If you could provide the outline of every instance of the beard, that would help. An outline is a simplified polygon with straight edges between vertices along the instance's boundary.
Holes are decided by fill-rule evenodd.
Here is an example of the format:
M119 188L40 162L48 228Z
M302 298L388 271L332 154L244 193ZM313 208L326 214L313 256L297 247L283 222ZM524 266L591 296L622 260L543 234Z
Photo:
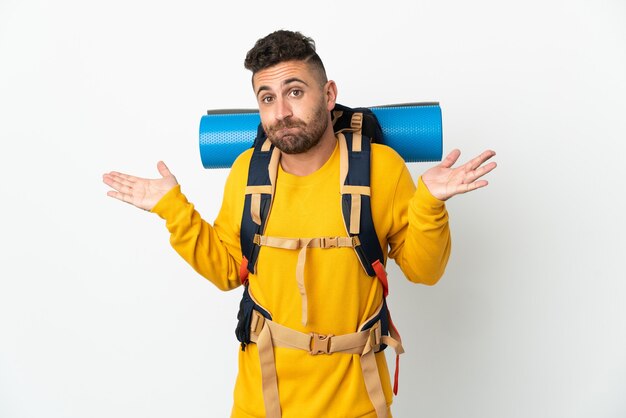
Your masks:
M320 141L329 123L327 110L324 102L321 102L314 112L314 114L309 123L307 123L300 119L292 117L279 121L273 125L263 127L270 142L276 146L281 151L287 154L300 154L308 151L317 145ZM300 130L296 133L292 133L280 132L286 129Z

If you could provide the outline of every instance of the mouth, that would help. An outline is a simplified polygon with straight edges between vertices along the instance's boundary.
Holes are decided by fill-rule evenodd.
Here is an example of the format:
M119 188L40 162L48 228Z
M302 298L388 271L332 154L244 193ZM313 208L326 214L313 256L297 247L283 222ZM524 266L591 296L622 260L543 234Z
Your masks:
M282 128L284 129L279 129L275 132L275 136L279 138L292 137L296 135L298 130L297 128Z

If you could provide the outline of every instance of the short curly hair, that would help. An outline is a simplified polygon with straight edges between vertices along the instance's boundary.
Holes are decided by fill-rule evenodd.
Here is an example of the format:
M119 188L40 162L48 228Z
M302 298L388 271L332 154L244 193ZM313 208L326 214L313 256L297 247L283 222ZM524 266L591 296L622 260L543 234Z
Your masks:
M316 52L314 39L305 36L299 32L284 30L278 30L258 40L252 49L247 52L244 64L245 68L253 72L253 76L259 71L287 61L304 61L313 67L318 73L322 82L326 82L327 78L324 66L319 56Z

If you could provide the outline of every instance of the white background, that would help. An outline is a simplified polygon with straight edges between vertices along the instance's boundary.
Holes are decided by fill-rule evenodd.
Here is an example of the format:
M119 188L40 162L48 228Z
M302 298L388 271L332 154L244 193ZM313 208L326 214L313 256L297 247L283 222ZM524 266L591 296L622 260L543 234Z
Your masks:
M159 158L165 160L203 216L211 222L218 212L227 170L204 170L200 163L197 134L200 116L209 108L254 107L249 74L243 67L243 58L256 39L278 28L297 29L314 38L331 78L337 81L341 103L354 106L421 101L441 101L444 121L444 151L459 147L465 160L487 148L496 149L499 168L489 176L490 187L449 201L454 250L444 279L434 288L410 284L392 266L390 304L408 351L402 358L400 394L394 405L395 417L488 418L626 417L626 327L624 153L626 133L626 3L622 0L527 1L283 2L0 0L0 408L0 418L223 417L230 413L238 347L233 333L240 290L223 294L189 268L170 247L162 220L107 197L100 175L113 169L153 178ZM410 164L415 178L431 164Z

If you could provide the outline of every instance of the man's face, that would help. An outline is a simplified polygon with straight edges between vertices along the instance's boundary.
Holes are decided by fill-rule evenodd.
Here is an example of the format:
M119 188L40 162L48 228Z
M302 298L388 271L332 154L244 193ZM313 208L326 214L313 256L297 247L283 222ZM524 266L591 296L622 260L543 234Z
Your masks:
M289 61L258 71L253 78L253 87L256 95L263 127L270 141L283 152L289 154L297 154L306 152L319 143L329 123L329 114L330 110L326 94L327 87L311 67L303 61Z

